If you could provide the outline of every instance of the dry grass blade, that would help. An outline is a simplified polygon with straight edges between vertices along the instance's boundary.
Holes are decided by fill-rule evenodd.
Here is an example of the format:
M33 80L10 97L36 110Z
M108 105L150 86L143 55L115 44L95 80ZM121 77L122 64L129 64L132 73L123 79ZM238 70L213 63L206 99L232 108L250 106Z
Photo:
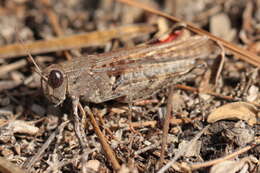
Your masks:
M187 22L185 22L175 17L169 15L165 13L150 7L142 3L134 1L135 0L117 0L117 1L133 6L140 8L141 8L152 13L169 19L175 22L179 22L186 23L188 29L198 34L202 35L206 35L213 40L218 42L224 46L224 48L225 48L230 51L234 54L239 58L255 66L260 67L260 57L256 55L251 52L241 48L218 37L215 36L204 30L200 29L196 27L192 24Z
M84 47L91 46L99 46L105 44L113 38L118 38L125 37L130 38L147 33L155 32L156 27L149 25L132 25L130 26L124 26L116 28L109 29L104 31L97 31L81 34L74 35L65 37L55 38L51 40L36 41L32 43L25 43L22 48L20 43L0 47L0 58L13 58L19 56L25 56L29 53L25 50L30 50L31 55L35 54L52 52L71 49Z

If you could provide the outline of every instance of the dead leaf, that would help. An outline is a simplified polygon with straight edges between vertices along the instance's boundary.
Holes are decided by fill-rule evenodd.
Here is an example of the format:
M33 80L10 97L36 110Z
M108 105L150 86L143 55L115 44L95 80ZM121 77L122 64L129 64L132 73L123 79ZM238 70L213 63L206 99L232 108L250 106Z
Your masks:
M210 173L224 173L222 172L229 173L236 173L240 171L242 169L244 169L244 167L248 167L248 164L244 161L246 160L237 161L233 161L227 160L215 165L211 168Z
M224 13L220 13L222 14L218 14L212 17L210 21L210 30L213 35L220 37L228 41L232 41L234 39L236 32L236 30L234 29L232 29L229 17Z
M224 119L233 120L244 120L251 126L255 124L257 120L258 109L252 104L251 104L244 102L237 102L233 103L230 103L220 107L216 109L208 116L207 121L209 123L213 123L220 120L226 120Z

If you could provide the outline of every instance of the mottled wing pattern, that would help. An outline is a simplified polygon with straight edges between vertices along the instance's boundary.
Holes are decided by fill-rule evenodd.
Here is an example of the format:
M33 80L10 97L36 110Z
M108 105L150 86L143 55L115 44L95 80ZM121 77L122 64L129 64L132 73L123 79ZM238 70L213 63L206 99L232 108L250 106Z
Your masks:
M140 99L151 95L159 90L168 86L182 81L187 78L187 74L197 66L197 60L207 58L210 54L214 53L219 49L215 43L211 41L206 37L200 36L195 36L185 40L180 40L180 41L141 47L129 51L113 53L110 57L108 56L99 59L95 65L91 69L92 72L96 74L105 73L109 75L112 83L112 91L108 98L112 98L121 96L125 96L125 101Z

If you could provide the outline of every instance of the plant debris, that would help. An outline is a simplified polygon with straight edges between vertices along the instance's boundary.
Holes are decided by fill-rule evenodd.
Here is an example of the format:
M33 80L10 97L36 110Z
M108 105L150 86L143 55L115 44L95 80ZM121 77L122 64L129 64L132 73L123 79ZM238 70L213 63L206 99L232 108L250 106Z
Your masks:
M260 0L245 1L241 0L216 1L210 0L165 0L161 1L149 0L138 1L130 0L109 0L91 1L78 0L60 1L40 0L36 1L24 0L10 0L0 2L0 24L2 28L0 32L0 172L16 173L21 172L117 172L127 173L144 172L180 172L211 173L260 172L260 138L260 91L260 57ZM173 26L183 27L194 34L206 35L217 42L223 50L224 63L222 71L214 76L214 84L208 84L210 72L200 73L192 79L163 90L148 98L129 105L116 100L95 104L82 102L79 108L80 117L73 117L70 100L66 100L62 106L55 107L47 101L41 90L40 77L27 57L30 53L42 70L51 64L69 61L73 58L112 51L120 48L131 47L150 43L163 33L170 31ZM212 62L208 61L206 69L213 70ZM219 37L212 36L207 32L211 32ZM176 25L176 20L182 23Z

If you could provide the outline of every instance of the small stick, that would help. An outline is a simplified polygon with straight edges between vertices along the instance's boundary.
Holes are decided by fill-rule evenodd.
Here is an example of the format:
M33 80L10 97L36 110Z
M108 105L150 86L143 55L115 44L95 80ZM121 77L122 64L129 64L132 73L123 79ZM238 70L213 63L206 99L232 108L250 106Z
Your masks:
M78 114L79 113L75 113L73 114L74 116L74 126L76 135L82 148L82 149L84 153L86 149L88 145L87 145L88 143L86 135L84 131L83 125L80 120L81 120L81 119ZM85 112L81 104L79 103L78 102L78 107L76 108L79 108L80 112L82 115L82 117L86 117Z
M227 96L223 95L213 92L208 92L205 94L209 94L216 97L221 98L226 100L235 101L236 99L231 96ZM178 85L177 83L176 88L185 90L198 93L199 91L198 89L193 87L179 84Z
M106 138L105 137L101 131L95 119L93 114L89 108L87 107L84 108L84 109L88 114L90 118L92 124L97 135L98 136L104 151L105 151L105 152L107 156L107 160L110 161L114 170L117 171L119 170L121 166L120 165L113 150L111 148L107 142Z
M156 148L159 147L160 143L161 142L157 142L157 143L152 144L148 146L138 150L134 152L135 155L139 155L148 151Z
M138 128L150 126L150 127L154 128L157 123L157 121L147 121L143 122L131 122L130 125L134 128ZM129 128L130 130L130 127Z
M1 76L8 73L9 72L13 71L22 67L26 65L27 63L28 62L24 59L17 61L11 64L5 65L0 66L0 76Z
M101 115L98 111L93 112L96 114L101 124L101 126L103 126L105 130L111 137L112 138L117 141L119 141L119 139L117 139L117 137L113 135L113 133L109 128L105 127L105 123Z
M164 121L163 131L162 140L161 153L160 157L160 161L159 165L160 167L162 166L164 161L165 149L167 146L167 139L169 128L169 124L170 124L169 122L172 110L173 98L173 90L174 90L172 86L170 89L170 91L167 103L167 111Z
M190 165L191 169L192 170L196 170L202 168L211 166L217 164L226 160L232 159L233 158L250 150L260 145L260 143L256 144L252 144L243 148L239 149L239 150L232 153L224 157L223 157L213 160L202 163L197 163Z

